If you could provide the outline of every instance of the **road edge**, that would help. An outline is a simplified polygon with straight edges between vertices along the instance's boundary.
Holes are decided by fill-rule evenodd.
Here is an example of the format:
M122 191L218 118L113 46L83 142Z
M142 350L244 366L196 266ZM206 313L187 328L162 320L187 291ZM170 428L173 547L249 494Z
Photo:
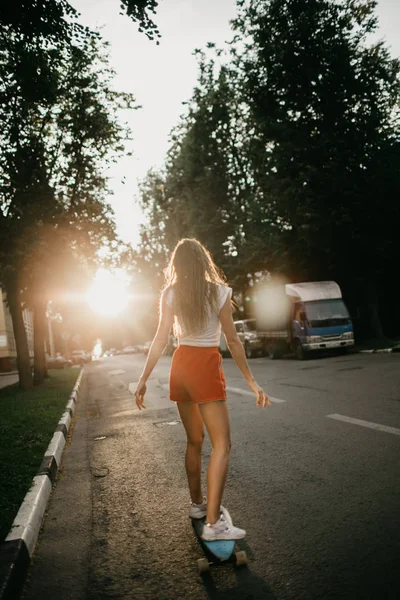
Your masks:
M385 348L373 349L367 349L359 350L359 353L370 353L368 354L375 353L396 353L400 352L400 345L397 345L397 346Z
M68 434L79 396L84 369L82 367L70 396L64 412L59 421L52 438L46 450L40 467L22 503L6 538L0 547L0 600L14 600L19 597L22 591L32 555L35 549L44 515L54 482L61 464L62 456Z

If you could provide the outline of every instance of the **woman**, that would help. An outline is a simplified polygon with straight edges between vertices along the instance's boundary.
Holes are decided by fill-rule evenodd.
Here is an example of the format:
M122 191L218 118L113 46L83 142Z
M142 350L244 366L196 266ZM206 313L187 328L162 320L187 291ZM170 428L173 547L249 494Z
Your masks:
M145 408L144 401L146 382L159 359L168 341L168 336L173 324L179 345L173 356L170 375L170 399L176 403L187 437L186 459L185 463L191 498L189 517L196 519L206 517L202 538L208 541L220 539L240 539L246 536L245 531L227 523L221 511L221 502L227 474L231 443L229 416L227 407L225 378L221 367L222 361L218 348L222 326L230 352L256 398L257 405L264 408L271 403L266 394L253 378L247 362L242 344L237 335L232 316L231 299L232 288L227 287L219 271L205 247L195 239L182 239L175 248L166 272L167 283L161 297L159 324L135 393L136 402L139 409ZM212 449L207 478L208 496L204 499L201 487L201 454L204 435L204 424L210 437Z

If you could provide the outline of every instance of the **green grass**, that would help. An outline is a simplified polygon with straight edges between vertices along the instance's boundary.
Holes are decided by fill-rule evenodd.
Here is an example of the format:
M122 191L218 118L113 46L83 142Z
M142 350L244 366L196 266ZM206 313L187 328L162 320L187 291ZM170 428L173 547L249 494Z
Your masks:
M79 369L65 369L60 371L50 370L50 377L43 385L28 391L20 391L17 384L0 389L0 543L5 539L27 491L30 489L33 477L37 474L45 452L60 418L63 413L79 373Z

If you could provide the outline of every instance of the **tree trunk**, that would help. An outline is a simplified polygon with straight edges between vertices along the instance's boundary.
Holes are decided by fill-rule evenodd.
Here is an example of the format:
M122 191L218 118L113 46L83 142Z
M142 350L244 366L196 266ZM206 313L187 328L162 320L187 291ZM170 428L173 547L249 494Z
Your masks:
M383 333L379 312L379 304L377 290L375 282L369 279L367 283L367 308L369 320L369 324L373 337L378 339L382 339L385 337Z
M48 376L46 367L45 350L45 337L46 315L46 303L40 299L36 299L34 307L34 385L41 385Z
M20 293L18 289L13 289L13 286L8 286L6 290L7 292L7 298L12 319L17 355L17 366L19 377L19 384L21 389L26 390L31 389L33 385L32 375L29 352L26 332L23 317Z

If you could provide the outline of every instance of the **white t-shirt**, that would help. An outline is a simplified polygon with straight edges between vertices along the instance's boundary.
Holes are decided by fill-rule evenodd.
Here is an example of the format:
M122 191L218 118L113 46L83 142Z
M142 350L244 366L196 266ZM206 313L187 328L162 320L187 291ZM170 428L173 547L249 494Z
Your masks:
M218 300L217 304L218 308L218 314L210 306L208 312L208 319L206 327L203 332L195 335L189 335L182 331L182 333L178 335L178 341L180 345L207 347L216 347L220 345L221 325L219 318L219 313L228 298L232 293L232 289L224 285L218 285ZM174 292L172 288L170 288L163 293L167 305L172 307L173 296Z

